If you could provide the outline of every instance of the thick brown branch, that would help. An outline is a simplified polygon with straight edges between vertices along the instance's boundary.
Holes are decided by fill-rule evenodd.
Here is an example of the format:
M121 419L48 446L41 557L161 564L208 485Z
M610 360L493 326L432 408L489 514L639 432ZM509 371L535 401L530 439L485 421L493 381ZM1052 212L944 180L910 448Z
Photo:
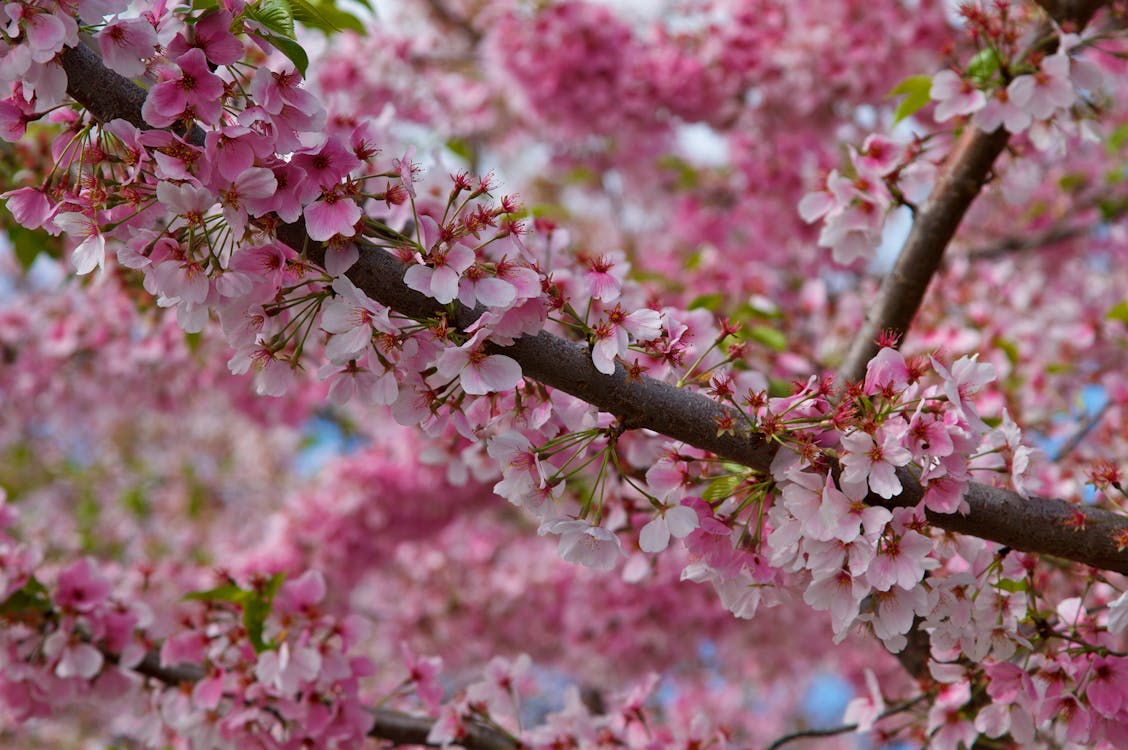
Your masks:
M731 415L740 426L739 416L705 396L647 378L632 381L620 365L612 376L596 371L587 348L544 332L523 339L504 351L520 363L526 376L584 400L618 417L631 429L649 429L764 472L769 468L776 446L750 435L718 434L718 419ZM928 520L941 529L974 535L1022 550L1049 554L1128 575L1128 552L1118 548L1116 539L1128 539L1128 519L1107 511L1076 506L1064 501L1023 497L1008 490L973 484L967 496L971 512L966 516L930 514ZM373 299L404 314L417 317L434 315L440 309L437 303L403 285L404 267L394 256L375 248L366 248L348 276ZM76 68L68 90L100 120L131 114L130 121L140 119L140 111L125 113L103 102L139 101L133 83L107 70L87 71L86 67L102 67L94 55L68 49L62 56L67 69ZM315 261L323 257L324 248L309 239L300 224L281 228L280 238L295 248L305 249ZM899 505L915 505L924 494L920 485L906 470L901 472L905 492L894 501ZM476 317L470 309L455 305L454 321L463 327Z

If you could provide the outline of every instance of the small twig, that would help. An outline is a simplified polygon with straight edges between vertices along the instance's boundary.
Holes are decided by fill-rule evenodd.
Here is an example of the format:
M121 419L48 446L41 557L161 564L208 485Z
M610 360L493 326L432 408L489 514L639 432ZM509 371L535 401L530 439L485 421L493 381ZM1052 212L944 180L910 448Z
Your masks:
M412 715L399 711L381 708L371 710L373 724L368 732L368 736L389 741L396 745L411 745L440 746L427 739L435 723L434 719ZM186 663L167 668L161 665L158 650L149 650L141 662L132 668L135 672L172 686L195 682L205 677L205 671L199 665ZM522 746L506 734L493 728L472 720L464 720L463 725L466 735L458 739L457 744L469 750L516 750ZM108 661L118 663L115 655L106 653Z
M799 731L780 737L764 750L775 750L793 741L800 739L834 736L858 730L858 724L854 723L826 729L815 729ZM908 710L925 699L928 694L921 694L915 698L887 709L876 717L875 723L888 717Z
M1052 460L1056 462L1061 460L1075 450L1095 428L1110 408L1112 400L1108 398L1100 408L1082 420L1077 429L1071 436L1053 455Z
M1092 227L1082 226L1055 226L1043 233L1032 237L1007 237L994 244L982 246L968 251L968 257L973 260L990 260L1021 251L1047 249L1069 240L1084 236L1090 233Z

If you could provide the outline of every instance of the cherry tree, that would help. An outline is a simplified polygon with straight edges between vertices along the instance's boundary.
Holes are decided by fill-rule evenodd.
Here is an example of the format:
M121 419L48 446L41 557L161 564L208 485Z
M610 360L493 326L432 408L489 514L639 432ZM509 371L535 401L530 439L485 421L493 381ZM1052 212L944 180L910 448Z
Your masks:
M336 4L331 0L17 1L0 8L0 115L8 240L0 269L0 740L14 747L347 748L387 744L500 748L856 746L857 736L932 748L1128 746L1128 519L1121 473L1127 451L1128 205L1128 6L1099 0L851 3L730 0L651 4L477 0ZM854 691L835 723L813 726L808 697L831 677Z

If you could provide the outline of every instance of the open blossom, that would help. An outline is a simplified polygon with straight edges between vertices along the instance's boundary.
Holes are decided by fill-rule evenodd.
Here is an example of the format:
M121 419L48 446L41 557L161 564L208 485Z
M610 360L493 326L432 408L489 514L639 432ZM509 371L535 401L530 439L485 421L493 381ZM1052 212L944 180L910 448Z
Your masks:
M490 438L486 451L501 467L503 479L493 486L494 492L516 505L526 505L531 500L537 497L538 491L545 487L546 479L539 457L528 438L516 431L509 431Z
M955 408L964 415L970 425L981 432L985 432L989 429L979 416L969 398L987 384L995 380L996 374L994 366L990 364L978 363L978 354L962 357L953 364L950 372L933 357L932 361L933 367L943 380L944 393Z
M117 73L130 78L143 74L147 67L144 61L153 56L158 45L157 36L152 24L146 18L117 20L105 26L97 35L99 47L105 64Z
M646 524L640 532L640 548L645 552L656 553L664 551L668 547L671 536L682 540L699 526L699 520L696 512L688 506L678 505L661 509L657 516Z
M618 304L593 327L595 342L592 348L592 358L596 369L605 374L609 375L614 373L616 357L625 355L629 347L629 335L637 341L648 341L657 337L661 331L661 316L657 311L646 309L637 310L628 314Z
M0 198L7 200L6 206L20 225L29 229L38 229L48 220L54 209L45 191L39 188L26 187L13 190L0 194Z
M825 188L805 195L798 205L800 217L809 224L822 219L823 225L818 241L819 246L831 248L834 260L841 264L849 264L860 258L870 257L880 243L882 227L893 198L881 179L863 176L851 180L832 169L827 178Z
M872 670L868 668L864 671L868 694L851 700L846 707L843 719L844 723L857 725L856 732L861 733L869 732L880 714L885 711L886 705L881 693L876 677Z
M210 71L207 60L202 50L195 47L174 60L179 70L175 72L165 72L162 76L162 81L150 89L142 109L143 119L155 128L166 128L181 118L191 117L212 125L217 122L222 111L223 81Z
M963 77L951 70L945 70L938 73L933 77L930 93L931 99L938 102L934 115L936 122L943 122L956 116L972 114L985 106L986 98L984 93Z
M583 275L583 280L590 292L591 297L605 302L612 302L618 299L620 295L624 278L629 269L625 256L621 251L618 251L589 258L586 262L587 268Z
M87 274L97 268L104 268L106 240L96 221L85 214L74 212L67 212L55 216L53 220L56 227L67 234L80 238L80 242L72 252L71 259L79 276Z
M458 296L461 275L475 262L474 250L460 243L450 244L439 241L440 231L438 224L430 216L421 216L419 225L420 244L428 250L426 264L422 255L415 255L418 263L409 267L404 276L404 283L409 287L433 298L442 304L448 304Z
M845 453L842 458L843 472L842 476L845 483L862 484L868 481L869 487L879 496L888 499L900 494L902 486L895 469L908 463L912 457L910 452L900 444L901 431L883 428L874 436L862 431L855 431L843 437L842 442Z
M560 535L558 552L563 559L600 570L611 570L623 553L619 538L606 528L593 525L584 520L559 519L542 523L537 533L543 535L551 533Z
M205 14L184 33L177 34L169 44L168 55L174 57L181 55L191 49L200 49L209 61L217 65L230 65L240 60L244 53L243 43L230 31L233 19L232 12L222 7Z
M288 642L283 642L279 648L266 650L260 654L255 670L255 676L260 681L273 686L287 696L295 695L302 684L314 680L322 668L322 659L316 650L306 647L291 647Z
M1040 69L1034 73L1016 77L1007 87L1008 100L1036 120L1044 120L1050 118L1060 109L1067 109L1076 101L1077 95L1069 78L1070 63L1068 55L1061 51L1043 59Z
M510 357L498 354L487 354L485 350L484 332L481 331L460 347L452 347L443 351L436 363L439 374L447 379L457 375L463 391L471 395L483 395L487 393L513 390L522 381L522 373L520 365Z
M371 341L374 330L389 333L396 333L390 321L388 309L370 299L346 277L340 276L333 281L333 288L337 295L324 303L322 309L321 328L332 335L326 347L326 356L332 363L340 363L355 358L367 349Z
M90 644L70 636L65 632L60 630L51 634L44 643L43 649L46 656L51 659L57 659L54 674L63 679L74 677L89 680L99 673L104 663L104 658L101 652Z
M356 225L362 217L362 210L355 200L346 196L338 187L321 191L321 197L304 208L304 215L308 234L311 239L321 242L330 241L334 236L353 237L356 232Z

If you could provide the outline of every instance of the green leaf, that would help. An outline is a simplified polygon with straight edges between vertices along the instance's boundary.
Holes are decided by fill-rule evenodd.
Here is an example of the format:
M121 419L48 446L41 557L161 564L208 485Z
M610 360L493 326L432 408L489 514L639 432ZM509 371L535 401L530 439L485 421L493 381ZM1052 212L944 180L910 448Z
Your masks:
M1110 320L1117 320L1128 325L1128 300L1125 300L1118 303L1109 310L1105 317Z
M286 577L283 573L273 575L260 589L243 589L234 584L226 584L209 590L189 593L184 598L188 600L214 601L231 603L241 608L244 627L247 631L249 640L256 653L273 648L273 644L267 643L263 637L265 622L271 613L274 596Z
M710 503L729 497L744 480L743 475L738 474L721 476L715 479L707 486L701 496L703 501Z
M904 79L889 92L888 97L905 96L896 109L894 117L894 125L914 114L928 104L930 100L930 91L932 83L932 77L927 75L914 75Z
M318 2L312 3L307 0L291 0L294 19L306 26L320 30L327 34L338 33L347 29L360 33L364 33L365 29L364 23L356 16L339 8L332 2Z
M1005 591L1014 593L1028 590L1028 583L1026 579L1015 580L1003 579L992 583L993 587Z
M269 31L291 40L295 37L294 18L290 3L285 0L261 0L258 4L246 6L245 12L247 16ZM280 48L283 53L289 55Z
M691 310L701 308L711 311L715 311L720 308L724 301L725 297L722 293L716 292L717 293L702 294L689 303L688 308Z
M284 580L284 574L278 573L273 576L264 588L263 592L244 608L243 621L248 632L248 636L257 654L273 645L263 641L263 631L266 618L270 615L274 596Z
M7 234L14 250L15 255L21 267L25 272L30 269L40 254L46 254L50 257L57 259L62 258L61 237L53 237L43 230L33 230L5 221L3 229Z
M988 47L981 50L972 58L967 67L966 72L967 77L982 85L988 84L994 75L1000 68L1000 59L993 48Z
M793 395L795 391L794 384L789 381L777 378L769 378L769 388L768 392L770 397L777 398L784 398Z
M787 339L784 333L774 328L767 326L757 325L750 328L747 332L747 338L757 342L776 351L785 351L787 348Z
M1087 187L1088 183L1088 179L1085 175L1077 173L1069 173L1062 176L1059 180L1059 185L1062 190L1068 192L1075 192L1082 188Z
M1002 350L1011 364L1016 364L1019 360L1020 353L1016 344L1012 341L1000 338L995 340L995 345Z
M267 33L260 33L260 36L273 46L290 60L301 75L305 77L309 63L308 56L300 44L293 40L285 37Z
M1116 154L1128 141L1128 124L1121 124L1109 135L1105 145L1110 154Z
M191 592L182 597L187 600L222 602L227 602L242 605L247 599L251 592L244 590L233 584L227 584L208 590Z
M28 614L49 612L51 608L50 598L45 587L33 576L25 583L23 587L9 595L0 605L0 617L7 616L16 616Z

